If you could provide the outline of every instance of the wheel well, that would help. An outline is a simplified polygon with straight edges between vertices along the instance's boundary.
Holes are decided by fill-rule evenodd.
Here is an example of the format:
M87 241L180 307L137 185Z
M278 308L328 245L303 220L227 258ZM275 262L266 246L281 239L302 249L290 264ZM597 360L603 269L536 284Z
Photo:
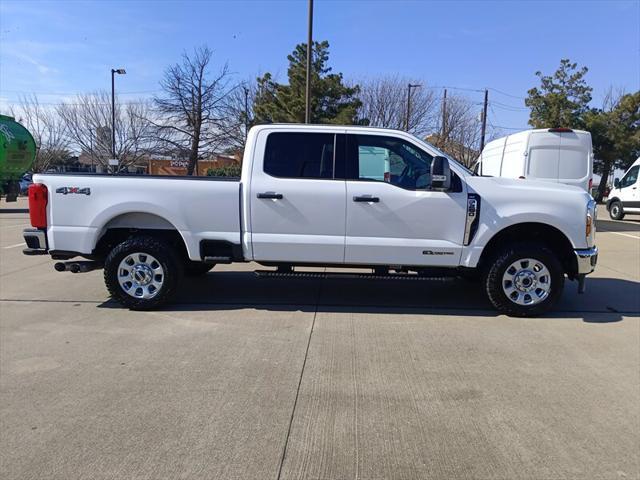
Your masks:
M142 235L151 236L162 240L174 247L176 251L185 261L189 258L185 243L182 237L178 231L174 229L151 229L129 228L108 228L99 240L95 248L92 253L96 258L104 259L115 246L133 236Z
M573 279L577 273L577 263L573 246L566 236L558 229L550 225L539 223L522 223L507 227L494 235L484 249L478 264L479 269L485 269L495 254L509 243L520 242L539 243L544 245L554 253L562 264L565 271L569 278Z

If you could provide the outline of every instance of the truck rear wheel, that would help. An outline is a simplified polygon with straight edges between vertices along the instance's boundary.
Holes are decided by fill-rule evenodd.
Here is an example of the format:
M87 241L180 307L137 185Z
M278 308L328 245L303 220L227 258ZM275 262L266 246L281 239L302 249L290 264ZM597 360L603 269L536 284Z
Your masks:
M485 286L488 297L495 308L502 313L512 316L527 317L540 315L550 310L557 301L563 289L564 283L564 274L562 266L552 251L542 245L517 243L508 246L494 257L485 275Z
M113 299L133 310L147 310L155 308L167 302L174 294L183 272L182 265L172 247L167 243L159 239L149 236L134 236L115 246L104 261L104 278L107 288Z

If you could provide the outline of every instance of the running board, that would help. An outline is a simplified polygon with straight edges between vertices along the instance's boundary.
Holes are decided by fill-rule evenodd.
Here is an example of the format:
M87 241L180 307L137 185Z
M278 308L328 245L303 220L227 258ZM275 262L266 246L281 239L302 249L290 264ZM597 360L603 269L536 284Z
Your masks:
M453 281L456 277L442 276L423 276L415 274L389 274L379 275L372 273L329 272L281 272L266 270L258 270L254 272L259 278L331 278L380 280L401 280L424 281Z

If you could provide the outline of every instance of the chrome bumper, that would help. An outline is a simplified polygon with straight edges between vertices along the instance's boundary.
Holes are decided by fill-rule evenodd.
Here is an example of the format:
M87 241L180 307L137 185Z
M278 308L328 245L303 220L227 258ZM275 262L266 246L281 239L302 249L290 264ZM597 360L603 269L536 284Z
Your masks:
M48 253L46 234L46 231L38 229L25 229L23 232L23 237L28 248L23 249L23 253L26 255L44 255Z
M577 270L578 275L585 275L593 272L597 263L598 253L598 249L595 245L594 247L587 249L583 249L575 250L575 253L577 261L578 271Z

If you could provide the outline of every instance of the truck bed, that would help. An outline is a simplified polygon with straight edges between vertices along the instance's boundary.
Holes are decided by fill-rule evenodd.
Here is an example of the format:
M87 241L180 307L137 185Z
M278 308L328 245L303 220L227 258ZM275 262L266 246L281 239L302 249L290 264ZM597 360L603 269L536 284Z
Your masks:
M34 174L33 182L45 184L48 190L47 216L49 220L47 232L49 250L59 250L90 254L98 240L107 228L139 228L176 229L184 240L191 260L200 260L200 241L205 240L219 240L240 244L240 184L238 178L220 177L183 177L93 174Z

